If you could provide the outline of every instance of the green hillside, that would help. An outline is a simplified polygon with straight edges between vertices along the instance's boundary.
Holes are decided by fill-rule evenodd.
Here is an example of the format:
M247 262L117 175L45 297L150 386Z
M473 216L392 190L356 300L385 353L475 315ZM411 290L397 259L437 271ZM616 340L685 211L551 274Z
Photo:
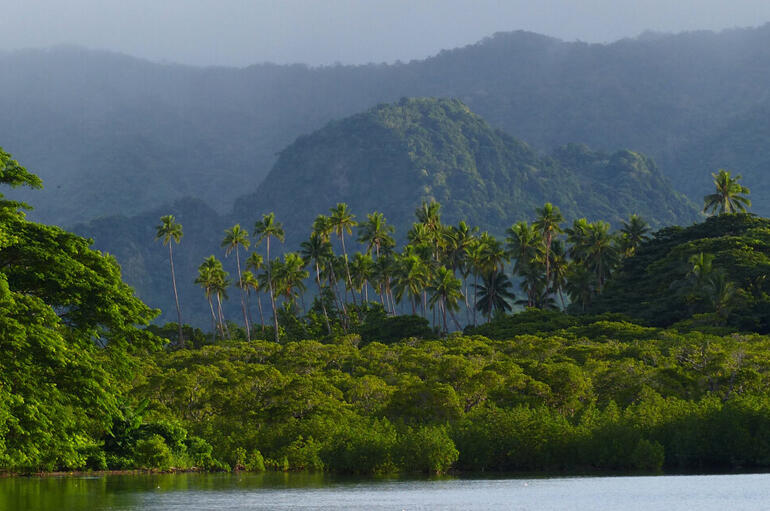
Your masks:
M609 155L592 151L585 146L571 145L561 148L551 156L542 156L526 144L492 127L459 100L403 99L399 103L378 106L364 113L331 123L321 130L300 138L280 153L277 163L256 193L240 198L235 205L234 218L256 220L259 213L274 211L295 240L304 237L314 218L338 202L345 202L359 215L375 210L382 212L403 236L413 221L412 213L424 200L441 202L443 216L448 223L456 223L462 220L500 234L515 221L528 218L536 208L549 201L557 205L568 219L582 217L603 218L616 223L635 212L657 226L680 222L688 223L698 218L697 210L686 198L674 191L649 158L630 151L622 151Z

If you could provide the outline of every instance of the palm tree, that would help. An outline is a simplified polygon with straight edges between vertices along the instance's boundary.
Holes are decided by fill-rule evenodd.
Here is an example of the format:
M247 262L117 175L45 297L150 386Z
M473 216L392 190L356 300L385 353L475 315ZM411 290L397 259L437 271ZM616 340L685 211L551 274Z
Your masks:
M592 298L596 293L596 275L583 265L579 263L574 263L570 265L567 275L566 289L572 303L580 303L583 312L585 312L587 307L590 303Z
M270 251L270 240L272 236L282 242L285 240L285 234L281 223L276 222L274 213L264 214L262 220L255 222L254 233L257 238L257 245L264 239L266 240L266 250L267 270L268 276L267 280L271 301L271 305L273 313L273 319L275 339L276 344L279 341L278 336L278 326L277 311L275 303L275 296L273 286L273 280L271 276Z
M156 240L161 239L164 246L168 245L173 290L178 318L178 339L177 343L179 347L184 347L181 311L176 283L173 257L171 239L178 245L183 235L182 225L175 221L175 217L172 215L161 216L161 224L156 227Z
M427 285L428 279L428 269L422 259L414 254L397 257L396 264L396 271L394 289L397 302L400 302L405 295L409 296L411 302L412 314L416 316L416 301L420 299L423 291ZM423 315L425 315L425 311L423 306Z
M499 311L506 312L512 310L509 301L515 299L514 294L511 290L512 284L508 278L504 273L494 271L489 273L485 276L481 285L474 286L478 289L480 295L475 304L475 308L484 314L489 320L494 311Z
M354 219L355 217L349 210L348 205L344 203L339 203L333 208L331 208L330 223L333 232L340 238L344 259L348 285L352 288L353 287L349 269L344 237L345 232L352 235L352 228L358 224ZM353 302L355 306L355 296L353 293Z
M438 269L430 283L429 288L431 295L429 301L432 307L438 304L443 316L443 328L445 333L448 333L447 318L447 312L448 310L458 330L462 328L454 315L454 311L459 309L458 303L462 298L462 284L460 280L455 277L452 271L443 266Z
M506 231L507 235L506 241L508 252L508 256L515 259L513 271L517 274L522 275L526 272L525 268L529 268L538 256L540 248L543 242L534 226L530 227L525 221L520 221L513 225Z
M234 250L236 255L238 282L238 286L240 289L242 310L246 332L247 341L250 341L250 328L246 305L245 291L242 279L239 255L239 247L243 247L245 251L249 249L250 243L248 232L238 224L225 231L225 236L221 244L224 249L226 257Z
M609 233L610 225L606 222L600 220L589 225L582 259L587 266L595 272L598 284L597 291L601 292L604 284L614 268L618 261L618 250L613 235Z
M374 250L377 257L380 257L380 249L389 249L395 245L395 241L392 236L395 227L387 225L384 215L378 212L367 214L367 221L359 226L358 235L358 241L366 245L369 254Z
M264 323L263 308L262 310L260 291L263 289L257 277L260 271L263 267L263 258L258 252L252 252L246 260L246 266L251 269L254 280L251 284L251 289L253 289L257 298L258 308L260 316L260 321L262 333L264 336L265 327Z
M565 221L558 208L550 203L546 203L543 207L536 209L537 218L533 223L533 228L540 232L543 238L545 245L545 258L546 282L550 282L550 250L554 235L563 232L559 224Z
M320 269L333 255L331 244L327 241L323 240L320 235L314 232L307 241L301 242L301 256L306 262L314 264L316 276L316 281L318 288L320 301L328 333L331 334L331 327L323 296L323 290L321 282L321 273Z
M635 254L638 247L644 242L650 239L649 234L651 230L648 224L641 217L636 214L632 214L627 222L623 222L623 226L620 231L622 236L621 241L623 252L625 257L629 257Z
M741 212L746 212L747 208L751 206L751 200L744 196L749 194L750 190L746 187L738 183L742 176L738 175L733 178L730 172L724 169L719 169L717 173L712 173L716 189L715 193L704 196L704 207L703 212L708 214L709 210L713 214L718 212L719 214Z
M251 317L250 300L251 290L258 294L260 287L259 283L254 273L249 270L244 270L240 279L240 284L245 291L246 295L246 304L249 317L249 323L253 326L253 321ZM262 320L262 315L261 302L259 306L260 319ZM264 331L264 325L263 327L263 333Z
M212 322L217 323L218 316L218 328L223 339L227 330L224 319L221 303L222 297L227 298L226 290L229 285L228 273L223 268L221 262L213 255L205 259L198 269L199 274L195 281L198 284L203 288L209 303L212 315ZM213 304L211 299L212 295L217 297L217 314L215 317Z
M273 276L275 286L284 296L289 305L293 308L295 306L296 298L300 293L304 293L305 289L304 281L310 274L305 270L306 262L299 254L293 252L289 252L284 255L283 261L277 260L273 262L275 269Z
M368 294L368 284L374 273L374 261L370 255L357 252L354 256L353 260L351 264L352 270L352 280L354 285L354 289L361 295L362 303L365 303L369 301Z
M474 305L472 319L474 327L477 325L476 316L476 307L478 292L478 277L484 274L485 250L486 252L484 241L477 238L466 248L466 259L470 273L472 273L474 277L474 284L473 282L474 294L473 301Z

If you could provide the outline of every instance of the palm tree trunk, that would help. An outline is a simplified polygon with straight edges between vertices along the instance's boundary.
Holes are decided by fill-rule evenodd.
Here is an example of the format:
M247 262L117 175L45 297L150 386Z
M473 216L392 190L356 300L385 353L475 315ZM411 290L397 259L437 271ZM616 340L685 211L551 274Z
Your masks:
M172 244L169 240L168 247L169 245L169 255L173 288L176 306L178 318L178 341L177 343L180 348L184 348L184 343L182 326L181 311L178 295L175 277L175 273L172 250Z
M239 260L239 250L236 244L236 258L238 275L241 298L242 309L244 320L245 327L246 331L247 341L250 341L250 327L247 312L245 294L241 274L241 270Z
M474 271L474 284L473 317L473 326L475 327L477 326L476 305L478 303L477 298L477 287L478 273Z
M262 334L264 335L265 331L264 318L263 313L263 309L261 303L261 295L260 297L258 293L257 295L258 309L259 311Z
M228 339L230 338L229 331L224 320L224 316L221 303L221 298L219 293L217 293L217 299L218 305L217 309L219 317L220 327L224 338L225 334Z
M349 269L348 260L345 244L344 237L344 232L340 230L340 236L343 252L343 257L345 264L346 271L347 277L347 281L350 288L353 301L355 307L357 305L355 297L355 293Z
M273 314L274 336L275 342L278 343L279 341L279 333L277 316L277 312L275 302L274 292L272 282L271 270L270 249L270 236L267 236L267 245L266 243L267 251L266 250L267 258L268 285L269 289Z
M439 303L443 318L443 325L445 334L447 334L448 333L447 320L445 301L444 297L442 297Z
M218 331L215 312L214 313L213 303L210 294L207 294L207 299L210 306L210 309L212 317L212 335L215 340Z
M456 326L458 330L458 331L462 331L462 328L459 322L455 316L451 309L449 311L450 315Z
M327 328L328 334L331 335L331 331L330 324L327 312L324 301L323 294L320 277L320 270L319 265L317 260L315 263L316 275L316 279L319 291L319 300L321 304Z

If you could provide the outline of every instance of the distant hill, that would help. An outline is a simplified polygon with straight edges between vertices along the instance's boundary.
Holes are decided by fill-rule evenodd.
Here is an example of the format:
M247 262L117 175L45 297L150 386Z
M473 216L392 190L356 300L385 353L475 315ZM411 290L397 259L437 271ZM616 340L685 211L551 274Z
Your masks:
M115 54L70 48L0 54L0 65L6 70L0 83L0 144L41 175L48 187L34 217L65 225L107 214L136 214L187 195L201 198L220 213L228 211L236 197L255 189L275 163L275 155L299 136L323 127L327 123L403 97L455 97L495 126L545 152L574 141L605 151L627 146L651 156L676 186L697 202L710 190L709 174L719 165L743 174L745 184L752 188L756 213L770 215L770 175L765 170L770 159L770 143L764 126L770 97L770 24L759 28L624 39L611 44L569 43L527 32L500 33L467 47L444 51L429 59L391 65L310 67L261 64L241 69L192 67L153 63Z
M361 217L374 210L382 211L403 235L414 220L414 210L424 201L436 200L441 203L444 222L456 223L462 220L501 235L516 220L529 219L544 202L554 202L569 219L585 216L605 219L616 224L636 212L656 226L697 220L698 214L693 204L672 189L649 158L630 151L620 151L610 155L592 151L585 146L569 145L558 150L551 156L541 156L528 145L492 127L459 100L403 99L395 104L380 105L364 113L331 123L316 132L300 138L280 153L275 166L255 193L237 200L233 218L255 220L259 212L274 211L294 236L306 236L315 217L338 202L345 202Z
M185 231L176 264L183 306L193 313L187 318L208 318L203 293L192 284L198 264L209 254L223 255L219 245L225 228L238 223L250 231L261 214L274 211L286 230L287 242L273 251L294 250L308 235L314 218L339 202L346 202L360 220L369 212L380 210L397 230L397 238L403 239L421 202L435 199L442 204L442 220L448 224L464 220L500 236L514 221L531 219L536 208L549 201L560 207L568 220L582 216L618 222L637 212L657 227L677 222L688 223L700 218L696 208L682 195L674 191L649 158L626 150L607 155L580 145L567 145L550 156L542 156L524 143L492 127L458 100L404 99L394 104L385 104L336 122L299 139L282 151L271 173L255 193L239 198L232 213L220 216L199 200L188 199L135 217L113 216L75 227L76 232L95 238L97 248L113 253L122 264L125 278L146 302L165 311L164 319L173 320L174 310L169 284L167 253L152 237L160 215L174 213ZM234 261L224 261L234 275ZM357 250L355 243L349 242L348 250Z

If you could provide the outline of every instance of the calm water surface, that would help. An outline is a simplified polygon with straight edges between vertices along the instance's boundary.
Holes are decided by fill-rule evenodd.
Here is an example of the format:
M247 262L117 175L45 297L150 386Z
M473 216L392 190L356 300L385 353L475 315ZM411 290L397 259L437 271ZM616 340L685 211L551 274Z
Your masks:
M607 477L480 479L450 478L422 480L380 479L356 480L309 474L197 474L0 479L0 511L126 511L131 510L170 511L223 510L313 510L317 509L362 510L626 510L648 509L718 511L770 509L770 474L688 476Z

